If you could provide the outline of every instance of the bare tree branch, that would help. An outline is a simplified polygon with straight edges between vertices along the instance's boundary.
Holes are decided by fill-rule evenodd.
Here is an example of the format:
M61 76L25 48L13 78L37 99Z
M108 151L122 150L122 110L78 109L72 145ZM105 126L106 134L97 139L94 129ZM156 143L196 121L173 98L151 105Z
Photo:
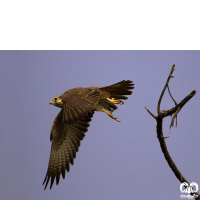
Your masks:
M169 89L169 85L167 85L168 91L173 101L174 101L175 105L177 105L176 101L174 99L171 94L170 90Z
M173 115L170 126L170 131L172 126L173 127L175 118L177 119L177 116L180 111L185 104L196 94L196 91L194 90L188 95L178 104L176 102L173 98L169 90L168 84L174 70L175 66L176 65L173 65L170 73L167 80L165 85L160 96L157 107L158 116L157 117L154 115L145 107L148 112L149 112L151 116L155 118L157 122L157 136L160 143L161 148L165 158L169 165L171 169L174 173L175 175L181 183L186 182L189 184L188 182L180 172L173 161L169 153L165 142L165 138L168 138L163 136L163 131L162 126L163 118L169 116L169 115ZM167 86L168 88L168 90L171 97L175 104L175 107L172 108L166 111L161 112L160 110L160 106L162 99L163 96ZM194 198L200 200L200 195L196 192L195 194L199 196L197 197ZM189 193L192 195L195 193ZM176 122L177 125L177 120Z
M169 93L173 101L174 101L175 105L177 105L177 103L172 96L169 88L169 84L167 85L168 91ZM177 114L175 120L176 118L176 128L177 126ZM171 128L171 124L170 127L169 132L170 134ZM173 121L172 120L172 122L173 122ZM172 126L173 126L173 125L172 124Z
M194 89L191 93L178 104L176 103L177 110L176 111L172 118L170 126L170 131L171 130L171 127L173 127L175 117L176 119L176 127L177 125L177 115L180 111L183 106L196 94L196 92ZM170 132L169 130L169 134Z
M179 107L180 107L180 109L193 97L196 93L196 92L194 89L190 94L185 97L181 102L174 107L168 110L161 113L159 114L163 117L162 118L166 117L170 115L170 116L174 114Z
M160 107L161 101L167 86L169 82L170 78L173 78L172 74L175 69L174 70L175 66L175 63L172 67L172 68L169 75L166 83L160 96L158 103L157 110L158 114L162 112L160 112Z
M173 128L174 122L175 117L176 119L177 120L177 114L179 113L180 109L180 107L178 107L174 115L173 116L171 121L169 133L170 133L171 129L172 126ZM177 121L176 122L176 127L177 125Z
M144 106L145 108L153 118L157 119L155 115L153 114Z

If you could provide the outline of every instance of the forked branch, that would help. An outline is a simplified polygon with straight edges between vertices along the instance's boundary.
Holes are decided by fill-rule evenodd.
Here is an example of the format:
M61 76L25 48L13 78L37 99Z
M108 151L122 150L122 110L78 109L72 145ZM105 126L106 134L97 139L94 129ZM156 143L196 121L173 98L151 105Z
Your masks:
M175 71L174 67L175 69L175 65L173 65L169 75L166 83L160 96L158 103L157 109L158 115L160 112L160 106L162 99L163 96L165 92L166 88L168 85L170 78L173 78L172 74L173 74L174 69Z
M161 148L165 158L167 161L171 169L174 173L175 175L181 183L186 182L189 184L188 182L180 172L173 161L169 153L166 145L165 140L168 137L164 137L163 134L162 126L163 118L169 116L173 115L170 126L170 131L172 126L173 128L174 122L174 120L177 119L177 116L180 111L185 104L196 94L196 91L194 90L188 95L179 103L177 104L171 94L168 86L170 78L174 77L172 75L172 74L175 69L175 65L173 65L167 80L165 85L160 96L157 107L158 116L156 116L153 114L145 107L146 109L152 117L156 119L157 123L157 136L160 143ZM160 109L160 105L164 94L167 87L170 95L176 106L166 111L161 112ZM199 199L200 200L200 196L197 192L193 193L192 192L189 194L193 195L195 194L196 195L195 199Z

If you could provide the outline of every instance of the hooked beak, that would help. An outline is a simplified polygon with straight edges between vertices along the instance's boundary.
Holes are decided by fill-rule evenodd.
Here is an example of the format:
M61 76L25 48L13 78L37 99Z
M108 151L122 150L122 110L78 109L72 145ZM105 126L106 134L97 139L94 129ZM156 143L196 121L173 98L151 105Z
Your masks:
M54 99L50 99L52 100L48 103L50 104L54 104L55 100L54 102Z

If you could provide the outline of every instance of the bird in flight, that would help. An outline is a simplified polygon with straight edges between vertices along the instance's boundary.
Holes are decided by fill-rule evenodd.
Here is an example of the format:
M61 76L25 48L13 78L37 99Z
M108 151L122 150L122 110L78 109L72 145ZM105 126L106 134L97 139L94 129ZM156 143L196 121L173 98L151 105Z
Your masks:
M43 186L45 183L45 190L51 177L50 185L50 189L52 188L55 177L57 186L58 185L60 178L61 173L64 180L65 174L66 169L69 173L70 168L70 164L73 165L74 161L73 161L78 151L80 145L80 141L85 137L85 133L88 131L89 123L95 111L105 112L108 116L115 120L119 122L119 120L111 113L118 108L115 104L125 104L121 99L125 100L129 98L123 95L131 95L134 84L129 80L125 80L109 86L103 87L89 87L85 88L81 87L71 89L65 92L61 95L55 97L51 99L50 104L55 106L61 108L53 123L50 134L50 141L52 141L49 163L45 179L44 178Z

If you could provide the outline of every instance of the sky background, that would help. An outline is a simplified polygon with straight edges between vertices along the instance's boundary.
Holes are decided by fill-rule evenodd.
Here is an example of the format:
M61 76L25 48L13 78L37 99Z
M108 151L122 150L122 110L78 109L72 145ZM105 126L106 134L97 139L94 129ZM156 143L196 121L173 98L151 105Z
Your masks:
M144 106L157 116L157 103L170 71L173 64L175 64L174 79L170 80L169 87L174 98L178 103L193 90L197 91L196 95L184 106L178 116L178 127L172 129L169 137L166 141L169 153L180 171L189 183L194 182L200 184L200 161L199 157L200 147L200 129L199 118L200 108L199 104L200 96L200 51L0 51L1 72L0 77L1 110L0 119L1 134L0 145L0 199L180 199L180 183L169 167L162 153L156 134L156 121L148 114ZM48 186L45 191L42 185L48 165L51 145L49 137L53 121L60 109L49 104L50 99L74 87L106 86L116 83L122 80L132 80L136 84L132 94L124 105L119 105L118 110L113 113L121 122L119 123L109 117L104 113L95 112L86 136L82 142L73 165L63 181L62 177L57 187L55 183L50 191ZM161 110L166 110L175 106L166 90L161 106ZM171 117L164 118L163 127L164 136L168 136Z

